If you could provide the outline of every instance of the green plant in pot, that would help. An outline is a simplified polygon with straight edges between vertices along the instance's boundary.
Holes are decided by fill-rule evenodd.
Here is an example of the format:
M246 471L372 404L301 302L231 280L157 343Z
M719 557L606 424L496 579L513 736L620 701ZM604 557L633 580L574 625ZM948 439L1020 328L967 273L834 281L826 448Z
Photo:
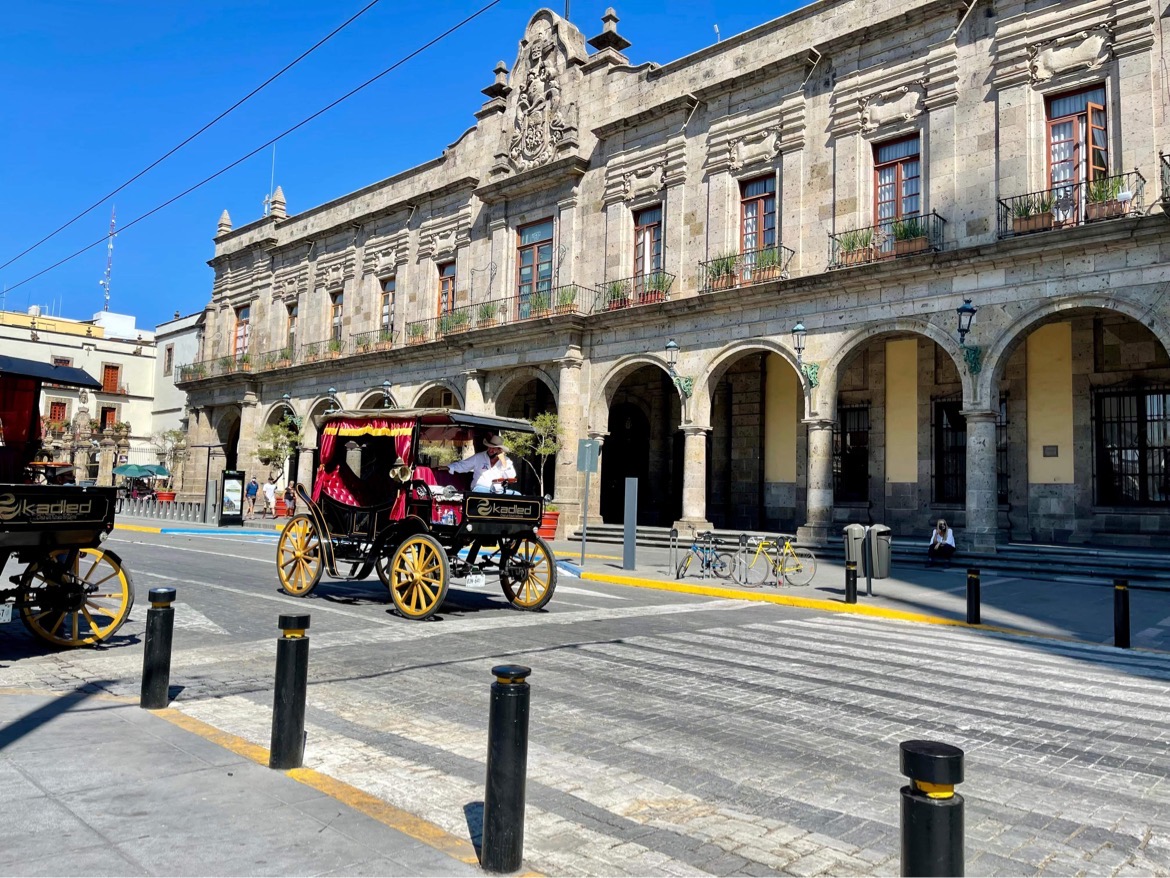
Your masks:
M1086 192L1086 220L1091 221L1116 217L1124 215L1132 198L1132 193L1126 193L1123 199L1124 180L1122 176L1097 178L1089 183Z
M664 301L671 285L672 278L664 272L658 271L645 276L642 297L644 302L659 302Z
M1053 228L1054 220L1052 210L1055 205L1055 198L1050 192L1041 194L1026 196L1015 199L1011 209L1014 234L1022 234L1049 229Z
M545 476L550 458L554 457L563 447L563 434L558 415L554 412L545 412L532 419L533 433L506 431L502 436L511 456L523 460L529 467L536 477L541 498L545 497ZM542 536L552 538L555 534L559 512L553 505L549 504L544 506L545 520L542 524Z
M407 329L408 342L412 344L420 343L426 340L427 327L425 321L419 321L408 324Z
M478 305L478 321L480 326L490 326L495 324L499 316L502 311L502 307L496 302L486 302Z
M895 243L895 255L900 256L920 252L929 248L926 222L918 217L906 217L894 220L892 227Z
M574 285L567 285L557 289L556 294L556 308L558 312L563 312L575 310L578 297L578 288Z
M751 273L751 279L756 282L770 280L780 275L782 268L782 262L779 249L774 247L760 250L755 253Z
M607 310L612 310L625 307L629 304L629 289L628 284L624 281L611 281L606 287L605 292L606 304Z
M539 314L548 311L551 305L550 291L546 289L539 289L532 293L531 300L531 308L534 313Z
M843 264L848 265L858 264L871 261L874 236L872 227L862 229L848 230L840 234L837 239L842 258Z
M327 350L332 357L339 357L343 349L344 343L342 339L338 338L331 338L327 343Z
M737 254L723 254L708 262L706 267L707 277L707 288L714 290L725 289L734 286L735 280L735 267L737 258Z

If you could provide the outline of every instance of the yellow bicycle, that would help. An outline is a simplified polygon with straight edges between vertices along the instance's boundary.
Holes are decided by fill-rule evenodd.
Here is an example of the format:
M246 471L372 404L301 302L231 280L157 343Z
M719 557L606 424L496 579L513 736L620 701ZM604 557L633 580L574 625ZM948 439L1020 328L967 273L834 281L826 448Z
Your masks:
M783 535L782 542L768 538L750 538L732 559L731 576L736 583L750 587L757 587L764 584L771 577L775 585L779 586L781 579L790 586L804 586L810 583L815 573L817 564L815 556L810 549L794 545L791 536Z

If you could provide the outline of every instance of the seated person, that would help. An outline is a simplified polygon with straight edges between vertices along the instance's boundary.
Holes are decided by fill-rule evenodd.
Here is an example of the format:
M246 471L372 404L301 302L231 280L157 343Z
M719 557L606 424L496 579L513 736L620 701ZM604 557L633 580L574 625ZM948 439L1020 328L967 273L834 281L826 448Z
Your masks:
M955 552L956 547L952 531L944 520L940 518L932 534L928 549L928 564L932 564L937 561L948 562Z
M517 477L515 469L507 454L501 437L493 433L484 440L485 449L461 461L448 465L435 466L437 472L471 473L471 491L476 492L517 493L504 487L508 484L514 483Z

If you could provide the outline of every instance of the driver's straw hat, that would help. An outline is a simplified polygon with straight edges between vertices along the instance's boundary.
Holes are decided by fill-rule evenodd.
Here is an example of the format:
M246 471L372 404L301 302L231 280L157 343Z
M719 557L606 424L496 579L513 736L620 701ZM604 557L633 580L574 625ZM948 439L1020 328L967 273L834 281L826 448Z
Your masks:
M507 449L501 437L497 434L490 434L485 441L485 447L492 448L499 448L507 452Z

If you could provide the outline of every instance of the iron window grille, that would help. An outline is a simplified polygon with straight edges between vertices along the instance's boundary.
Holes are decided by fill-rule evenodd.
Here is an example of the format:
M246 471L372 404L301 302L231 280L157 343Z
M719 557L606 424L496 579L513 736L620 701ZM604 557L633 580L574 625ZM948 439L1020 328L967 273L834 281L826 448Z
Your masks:
M1008 394L1001 394L999 404L996 421L996 454L997 476L997 503L1003 505L1010 503L1010 476L1009 437Z
M962 399L960 395L932 399L933 475L933 499L935 503L960 504L965 502L966 488L966 420L962 412Z
M1142 387L1130 386L1096 390L1093 395L1094 481L1097 504L1107 506L1170 506L1170 388L1161 385Z
M870 406L866 404L838 406L837 416L833 430L833 453L834 503L869 502L869 450Z

